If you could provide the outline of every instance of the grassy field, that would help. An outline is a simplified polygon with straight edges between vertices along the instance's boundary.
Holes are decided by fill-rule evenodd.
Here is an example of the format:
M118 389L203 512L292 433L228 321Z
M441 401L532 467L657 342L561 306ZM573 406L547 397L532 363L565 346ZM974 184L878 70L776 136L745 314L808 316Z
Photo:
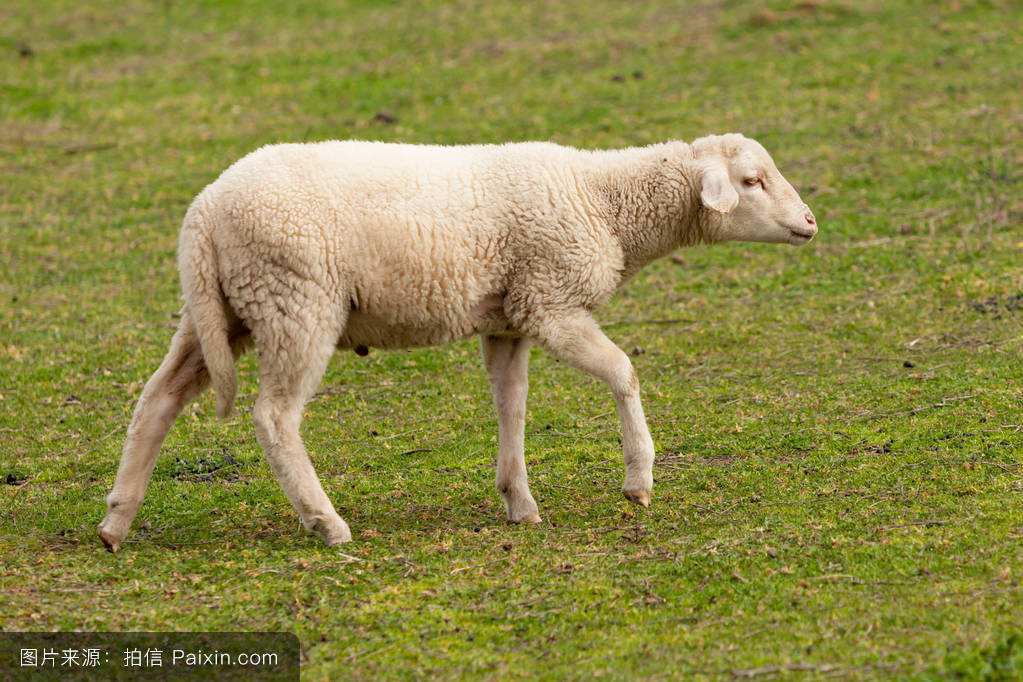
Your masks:
M284 3L14 2L0 4L0 630L289 630L300 636L307 678L783 678L1022 679L1023 675L1023 144L1023 6L1010 0L633 3ZM545 520L539 527L508 526L492 482L497 428L475 341L434 349L335 357L303 428L323 484L356 538L340 555L304 532L261 456L248 413L256 391L253 358L241 362L239 414L217 422L209 394L185 411L167 440L134 532L117 556L105 552L95 536L134 401L166 350L179 306L174 254L179 223L191 198L236 158L264 143L348 137L442 143L543 139L590 148L633 145L733 130L759 138L817 213L822 233L805 249L735 244L687 250L642 272L598 315L614 340L633 353L658 454L654 505L637 509L622 498L618 425L607 389L534 351L526 441L532 487Z

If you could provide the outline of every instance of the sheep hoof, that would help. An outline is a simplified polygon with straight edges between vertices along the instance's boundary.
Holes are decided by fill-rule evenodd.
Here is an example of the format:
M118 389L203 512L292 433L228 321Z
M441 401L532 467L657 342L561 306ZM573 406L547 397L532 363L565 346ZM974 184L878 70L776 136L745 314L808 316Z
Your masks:
M509 516L509 522L514 523L519 523L538 524L542 522L540 515L536 511L517 518Z
M352 538L350 533L346 534L337 536L329 539L325 539L326 547L334 547L342 545L351 542Z
M328 547L332 547L352 541L352 536L349 527L339 516L333 519L321 518L316 520L311 528L321 536Z
M98 529L98 534L106 549L112 553L116 553L120 547L120 543L123 538L118 537L104 528L104 524L101 524Z
M344 544L352 541L352 536L350 531L346 525L344 527L332 533L323 535L324 542L328 547L332 547Z
M624 496L630 501L644 507L649 507L651 499L650 491L642 490L623 490Z

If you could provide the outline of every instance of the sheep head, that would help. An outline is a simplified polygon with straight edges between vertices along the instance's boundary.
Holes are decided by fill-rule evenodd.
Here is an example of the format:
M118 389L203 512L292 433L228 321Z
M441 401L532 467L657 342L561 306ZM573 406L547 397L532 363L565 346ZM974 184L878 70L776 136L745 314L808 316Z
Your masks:
M692 144L697 185L707 224L715 241L748 241L782 243L800 245L809 242L817 232L817 224L813 213L792 185L782 176L768 152L756 141L737 134L702 137Z

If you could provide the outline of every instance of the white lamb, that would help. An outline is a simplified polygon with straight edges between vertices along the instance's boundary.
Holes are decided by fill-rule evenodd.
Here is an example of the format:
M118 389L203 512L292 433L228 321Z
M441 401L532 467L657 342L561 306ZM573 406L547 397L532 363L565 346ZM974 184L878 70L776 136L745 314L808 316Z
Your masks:
M236 393L235 358L252 342L258 354L261 387L253 412L257 435L273 471L307 529L318 531L328 545L350 541L350 529L325 495L298 433L303 407L316 388L335 349L395 348L434 345L479 334L498 416L499 442L496 482L511 522L541 521L528 485L524 456L524 424L529 346L536 342L559 359L608 383L621 421L625 468L624 495L641 506L650 504L654 448L641 406L638 382L628 356L604 335L590 313L642 266L682 245L733 240L806 244L817 231L815 217L760 144L737 133L614 151L585 151L544 143L443 147L349 141L266 146L236 162L197 197L186 214L180 236L178 261L185 302L179 327L164 362L148 382L134 412L100 537L112 551L121 544L141 503L161 443L181 408L211 383L217 395L217 414L228 415Z

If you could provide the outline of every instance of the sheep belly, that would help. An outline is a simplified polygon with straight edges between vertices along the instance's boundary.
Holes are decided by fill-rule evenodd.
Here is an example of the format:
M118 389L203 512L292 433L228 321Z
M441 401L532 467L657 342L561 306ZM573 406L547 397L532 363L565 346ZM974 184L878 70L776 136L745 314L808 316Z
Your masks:
M439 345L475 335L505 335L511 331L503 309L503 296L499 294L488 294L475 301L451 301L441 310L432 310L427 306L419 305L413 300L402 301L390 310L373 309L369 311L357 309L351 310L345 330L337 344L339 348L347 349L361 347L392 349Z

